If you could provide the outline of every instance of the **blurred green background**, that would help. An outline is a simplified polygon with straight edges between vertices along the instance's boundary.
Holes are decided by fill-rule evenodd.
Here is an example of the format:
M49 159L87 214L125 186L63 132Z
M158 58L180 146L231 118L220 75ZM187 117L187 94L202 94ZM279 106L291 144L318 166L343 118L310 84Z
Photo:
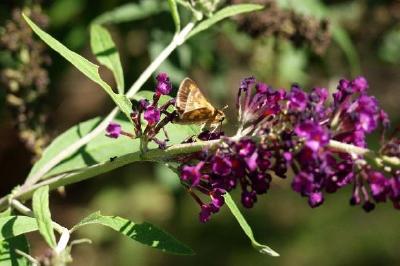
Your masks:
M259 254L252 248L233 216L225 209L204 225L198 221L198 206L179 184L178 177L164 166L139 162L93 179L66 187L65 193L53 193L51 204L53 219L67 226L73 225L89 213L99 210L108 215L119 215L138 222L145 221L158 225L195 250L196 256L184 257L165 254L134 243L110 230L100 227L86 227L75 237L87 237L93 240L93 245L80 245L73 248L74 265L303 265L400 265L400 214L388 203L379 205L372 213L366 213L359 207L349 207L350 187L332 195L328 195L324 204L316 209L309 208L305 199L290 190L290 180L275 180L269 192L250 210L243 210L259 241L269 245L282 255L278 259ZM307 42L297 47L288 38L265 35L254 38L237 29L237 23L232 20L225 21L195 37L176 51L162 66L160 70L168 72L174 84L175 92L180 80L187 76L195 79L216 106L229 105L227 132L231 132L235 125L234 99L241 79L250 75L275 87L287 87L295 81L305 88L316 86L334 89L338 80L343 77L350 78L360 74L365 75L370 84L370 94L375 95L396 126L399 120L400 82L400 0L326 0L288 1L279 0L280 5L312 19L328 19L332 35L329 47L321 53L316 53ZM74 124L98 115L106 114L112 107L112 103L100 89L54 52L47 50L52 62L46 68L49 74L48 92L35 104L42 106L47 118L43 124L47 139L51 139ZM120 52L125 74L125 83L130 85L173 36L174 26L170 15L165 8L165 1L159 1L153 15L134 21L108 26ZM88 27L91 21L104 12L133 1L111 0L57 0L53 1L41 1L40 5L49 20L47 31L71 49L94 61L90 49ZM18 130L13 124L16 118L5 101L9 92L1 88L0 138L1 195L5 195L16 185L22 183L32 164L33 154L20 139ZM0 1L0 26L10 19L12 9L33 1ZM45 244L36 233L31 235L33 254L39 256L46 251ZM112 74L101 68L101 75L112 82ZM143 88L152 90L155 82L149 81ZM377 147L377 141L372 137L370 146Z

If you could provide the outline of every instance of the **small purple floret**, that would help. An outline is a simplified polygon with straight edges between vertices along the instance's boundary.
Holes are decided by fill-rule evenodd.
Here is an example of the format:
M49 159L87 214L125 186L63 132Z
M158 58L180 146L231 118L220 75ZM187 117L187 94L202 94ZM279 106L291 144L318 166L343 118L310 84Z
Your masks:
M122 131L121 126L120 124L113 122L112 122L107 126L106 131L106 136L112 138L118 138L121 134Z

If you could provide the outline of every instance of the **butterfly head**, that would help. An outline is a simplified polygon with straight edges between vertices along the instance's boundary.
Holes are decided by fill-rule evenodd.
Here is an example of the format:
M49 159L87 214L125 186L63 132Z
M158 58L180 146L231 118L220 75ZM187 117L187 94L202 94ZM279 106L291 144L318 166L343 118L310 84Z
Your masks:
M219 123L222 123L224 121L225 117L225 115L223 111L222 110L218 110L216 109L215 114L215 116L214 120Z

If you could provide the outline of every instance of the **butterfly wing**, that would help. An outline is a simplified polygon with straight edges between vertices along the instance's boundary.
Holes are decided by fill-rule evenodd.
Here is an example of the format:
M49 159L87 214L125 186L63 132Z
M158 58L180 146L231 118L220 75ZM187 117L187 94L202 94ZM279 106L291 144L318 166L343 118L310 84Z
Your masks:
M177 95L176 102L176 106L180 115L187 113L192 112L201 108L200 112L205 115L206 113L213 113L215 108L210 104L201 91L197 85L193 80L189 78L185 78L181 83ZM209 111L204 109L209 109Z
M180 115L179 119L177 122L181 124L201 123L208 121L213 115L213 111L208 108L204 107L202 108L198 108L194 110L188 112L184 112L184 113Z

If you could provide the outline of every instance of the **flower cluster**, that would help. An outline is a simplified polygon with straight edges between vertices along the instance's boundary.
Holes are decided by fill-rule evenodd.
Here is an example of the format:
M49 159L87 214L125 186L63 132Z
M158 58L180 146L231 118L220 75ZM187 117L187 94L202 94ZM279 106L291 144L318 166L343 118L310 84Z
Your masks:
M222 193L241 186L241 200L244 207L251 208L259 195L267 193L273 176L285 179L289 169L295 174L291 184L294 191L307 198L311 208L323 204L326 193L332 193L347 185L353 185L353 192L350 202L353 206L361 204L365 211L371 211L377 202L383 202L390 198L396 208L400 208L400 171L392 167L383 167L381 162L379 171L374 169L368 161L367 154L345 150L334 144L339 143L363 150L366 145L366 136L381 125L383 129L389 127L389 121L385 112L380 109L375 98L367 94L368 83L365 78L359 77L351 81L341 80L331 99L326 88L314 88L308 93L297 85L293 85L290 91L272 89L264 83L257 83L254 78L247 78L243 80L238 92L237 102L239 129L234 137L216 136L222 140L216 147L206 149L183 162L180 168L180 178L193 194L195 189L211 197L211 203L204 203L195 195L201 207L200 221L207 221L212 213L217 212L223 203ZM377 156L399 156L399 139L391 139Z
M376 98L367 94L368 83L364 77L358 77L352 81L346 80L340 81L335 92L330 95L326 88L314 88L308 93L295 83L289 91L273 88L250 77L243 80L239 87L236 104L238 112L238 129L234 136L228 137L221 131L205 131L196 136L189 137L184 143L199 141L220 140L200 151L174 157L180 165L177 169L182 183L201 208L199 216L201 222L207 222L213 213L217 213L224 203L223 194L240 186L241 192L241 201L244 207L251 209L261 195L268 192L273 177L286 179L289 171L294 174L291 183L292 189L307 199L310 206L314 208L323 204L327 193L333 193L346 186L353 186L353 191L350 200L350 205L361 205L365 211L371 211L378 202L392 201L395 208L400 208L400 140L395 134L386 141L384 135L390 125L387 114L379 108ZM131 115L135 130L134 134L124 132L119 124L111 123L107 128L107 137L116 138L122 135L141 139L141 151L146 153L148 141L155 141L161 149L165 149L168 138L165 126L174 120L177 112L166 110L175 104L175 98L159 105L160 96L169 94L172 88L168 76L161 72L157 77L157 82L152 101L141 99ZM366 149L366 136L379 128L382 129L382 147L377 153ZM160 130L164 131L166 139L162 141L156 137ZM205 201L200 198L199 192L209 198Z
M155 90L155 93L151 102L146 99L140 99L136 108L131 114L131 118L133 122L135 130L134 134L123 131L120 125L114 122L110 123L106 129L106 136L113 138L118 138L121 134L133 138L141 138L142 153L146 151L148 142L153 141L158 144L161 149L165 149L168 136L164 128L164 126L173 120L173 114L167 112L168 107L175 104L174 98L159 106L159 100L162 95L167 95L171 92L172 86L168 76L166 73L159 73L156 78L157 82ZM161 140L156 137L160 130L164 130L166 140ZM143 130L142 124L145 120L147 123ZM163 113L165 115L163 119L161 119Z

